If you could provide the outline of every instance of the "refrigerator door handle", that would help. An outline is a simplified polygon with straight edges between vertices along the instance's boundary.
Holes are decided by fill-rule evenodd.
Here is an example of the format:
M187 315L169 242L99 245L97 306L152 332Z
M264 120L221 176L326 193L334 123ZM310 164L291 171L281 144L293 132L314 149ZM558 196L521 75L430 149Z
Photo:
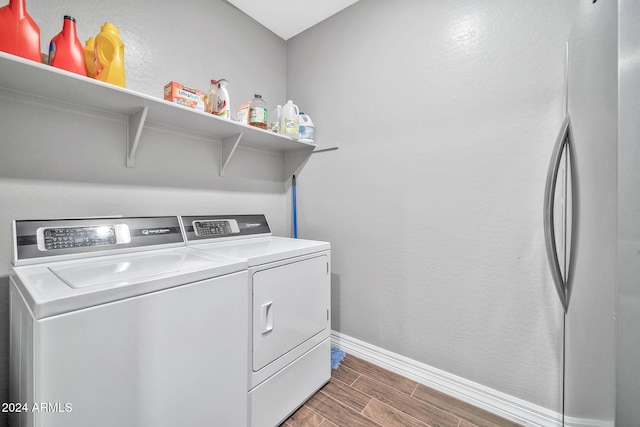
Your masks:
M564 280L558 258L555 235L554 213L555 191L563 150L567 143L569 137L570 127L570 122L569 115L567 115L562 125L553 149L546 180L543 217L544 223L544 230L546 251L551 273L559 299L566 313L568 309L568 289Z
M569 262L567 268L565 287L566 306L564 311L568 310L572 292L575 272L575 266L578 250L579 224L579 184L578 169L576 157L576 149L573 132L569 116L567 116L566 144L569 156L570 185L571 193L571 216Z

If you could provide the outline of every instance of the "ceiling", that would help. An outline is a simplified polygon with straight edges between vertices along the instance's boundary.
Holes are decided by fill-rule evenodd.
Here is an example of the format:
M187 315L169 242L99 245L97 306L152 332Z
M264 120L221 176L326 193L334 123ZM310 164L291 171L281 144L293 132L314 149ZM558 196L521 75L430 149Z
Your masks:
M226 0L239 9L285 40L294 36L353 4L359 0L233 0Z

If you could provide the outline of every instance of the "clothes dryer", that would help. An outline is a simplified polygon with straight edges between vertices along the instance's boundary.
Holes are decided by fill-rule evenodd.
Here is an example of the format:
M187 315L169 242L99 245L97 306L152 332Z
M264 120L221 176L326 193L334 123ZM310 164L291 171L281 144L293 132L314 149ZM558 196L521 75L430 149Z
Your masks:
M282 422L330 379L330 280L331 268L330 243L272 236L265 215L242 215L212 216L182 216L181 220L188 245L208 253L241 259L248 263L250 290L247 294L247 302L250 308L249 356L247 361L250 426L255 427L274 427Z
M248 291L247 262L185 247L177 216L151 218L116 218L22 221L14 221L14 258L10 276L10 400L14 403L10 425L32 427L147 427L202 426L206 425L247 426L246 367L248 316L246 297Z

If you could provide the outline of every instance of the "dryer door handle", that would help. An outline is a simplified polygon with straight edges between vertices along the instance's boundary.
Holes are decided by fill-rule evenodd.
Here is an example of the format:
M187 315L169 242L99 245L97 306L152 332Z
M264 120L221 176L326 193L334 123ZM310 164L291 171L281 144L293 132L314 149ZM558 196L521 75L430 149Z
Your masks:
M273 330L273 302L271 301L266 303L261 306L262 330L263 335L268 333Z

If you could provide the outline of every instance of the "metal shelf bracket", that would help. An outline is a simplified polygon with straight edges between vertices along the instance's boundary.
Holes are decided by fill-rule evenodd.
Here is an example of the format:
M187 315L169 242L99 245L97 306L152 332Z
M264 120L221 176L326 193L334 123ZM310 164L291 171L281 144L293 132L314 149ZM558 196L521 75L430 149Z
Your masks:
M127 126L127 152L126 167L135 167L135 158L139 143L142 130L144 126L149 108L146 105L143 109L129 116Z
M235 152L243 136L243 132L226 137L222 139L221 147L220 164L220 176L225 176L226 169L231 158Z

